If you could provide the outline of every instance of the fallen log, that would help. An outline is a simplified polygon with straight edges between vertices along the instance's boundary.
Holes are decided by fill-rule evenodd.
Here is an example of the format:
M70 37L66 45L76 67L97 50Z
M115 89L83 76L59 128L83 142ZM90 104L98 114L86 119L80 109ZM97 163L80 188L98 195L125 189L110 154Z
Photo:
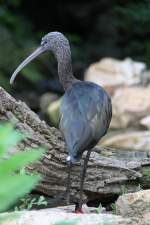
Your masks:
M21 151L29 147L35 148L41 146L45 146L47 150L44 155L41 161L27 168L32 172L38 171L43 176L43 180L36 188L37 191L52 197L64 192L66 187L67 173L67 167L66 163L67 153L62 135L56 128L50 127L43 121L41 121L37 115L27 107L27 105L21 101L17 101L2 88L0 88L0 121L8 121L12 120L16 122L16 129L23 133L28 134L28 137L16 147L15 151ZM133 192L138 190L141 188L150 188L150 152L139 151L135 152L119 150L107 148L102 148L96 147L91 154L90 160L88 165L87 174L84 187L84 196L86 200L103 199L107 196L116 196L123 192ZM71 176L72 183L71 188L71 192L72 200L78 198L79 186L80 163L73 168ZM81 164L83 163L81 159Z

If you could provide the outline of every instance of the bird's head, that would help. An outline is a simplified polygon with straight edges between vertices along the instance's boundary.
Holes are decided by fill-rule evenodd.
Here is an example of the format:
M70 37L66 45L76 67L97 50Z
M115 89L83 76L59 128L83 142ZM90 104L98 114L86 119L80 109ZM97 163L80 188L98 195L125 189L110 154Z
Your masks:
M62 49L69 49L69 43L67 39L62 33L58 32L50 32L42 38L40 47L39 47L30 55L19 65L12 75L10 80L10 84L14 84L13 83L18 73L29 63L38 56L44 52L50 50L48 51L52 51L56 56L57 57Z
M58 32L51 32L47 34L42 38L41 42L41 46L43 49L52 51L55 53L61 48L63 47L61 46L68 47L69 45L69 43L67 39L62 33Z

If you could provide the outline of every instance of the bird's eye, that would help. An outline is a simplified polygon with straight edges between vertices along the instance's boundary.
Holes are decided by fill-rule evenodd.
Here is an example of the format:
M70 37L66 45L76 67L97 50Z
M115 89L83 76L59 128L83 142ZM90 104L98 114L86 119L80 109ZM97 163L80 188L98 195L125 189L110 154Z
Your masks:
M47 44L47 41L43 40L42 39L41 45L43 45L43 46Z

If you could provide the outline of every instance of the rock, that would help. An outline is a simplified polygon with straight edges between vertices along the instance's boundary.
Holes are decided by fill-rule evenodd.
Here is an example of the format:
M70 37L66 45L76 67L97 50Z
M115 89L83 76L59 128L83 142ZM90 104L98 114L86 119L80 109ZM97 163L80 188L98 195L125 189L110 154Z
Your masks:
M139 126L140 122L141 119L146 116L150 114L150 87L145 88L143 87L126 87L118 89L115 93L115 94L112 99L113 111L113 116L111 124L111 128L115 129L122 128L126 128L130 126Z
M150 225L150 190L144 190L134 193L125 194L119 197L116 203L116 207L117 213L123 216L128 218L131 217L133 221L135 221L138 223L136 224L145 225Z
M54 93L50 92L43 94L40 99L40 107L42 114L46 116L46 118L50 123L53 126L57 127L59 122L59 111L60 101L58 95Z
M47 109L50 104L58 99L58 95L54 93L50 92L46 93L44 93L40 98L40 108L43 113L46 113L47 111Z
M104 58L98 62L91 65L87 70L85 74L85 80L87 81L91 81L97 84L102 86L107 90L110 95L114 94L115 90L120 87L134 85L140 84L144 85L147 81L148 80L148 76L146 72L146 66L145 64L140 62L136 62L129 58L127 58L124 60L119 60L111 58Z
M146 129L150 130L150 116L148 116L144 117L144 118L140 120L140 124L146 128Z
M26 211L18 213L15 214L18 216L11 217L12 213L9 213L1 214L0 218L5 215L5 216L9 216L8 217L7 221L3 222L1 222L1 225L17 225L15 224L24 225L56 225L60 224L85 225L107 225L137 225L128 218L124 218L120 216L108 214L101 214L103 213L98 214L90 212L88 213L80 214L76 214L72 212L72 207L60 207L58 208L46 209L42 210L32 211Z
M47 109L47 113L50 121L53 126L58 127L59 121L59 112L60 104L61 100L59 99L55 101L50 104Z
M150 131L125 131L127 132L122 132L118 134L115 133L109 136L107 136L100 141L100 145L106 147L111 147L121 149L129 149L133 151L140 150L145 150L150 151Z

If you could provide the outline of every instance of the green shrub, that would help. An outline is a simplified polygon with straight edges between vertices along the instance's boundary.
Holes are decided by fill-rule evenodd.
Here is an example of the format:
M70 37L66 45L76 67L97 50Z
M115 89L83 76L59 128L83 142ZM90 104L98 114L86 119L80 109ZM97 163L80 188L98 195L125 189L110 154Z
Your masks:
M32 163L42 157L43 149L38 149L34 150L32 149L14 154L10 154L9 150L16 145L22 140L24 139L24 136L18 132L14 130L13 125L6 123L8 124L0 125L0 212L7 210L11 205L15 203L18 198L22 197L32 189L38 182L41 178L40 175L34 174L30 175L25 172L20 172L21 170L31 163Z
M15 207L15 211L26 210L30 210L34 207L45 206L47 206L48 202L46 201L45 197L41 195L41 196L38 197L40 198L31 197L28 193L27 195L20 199L20 200L19 204Z

